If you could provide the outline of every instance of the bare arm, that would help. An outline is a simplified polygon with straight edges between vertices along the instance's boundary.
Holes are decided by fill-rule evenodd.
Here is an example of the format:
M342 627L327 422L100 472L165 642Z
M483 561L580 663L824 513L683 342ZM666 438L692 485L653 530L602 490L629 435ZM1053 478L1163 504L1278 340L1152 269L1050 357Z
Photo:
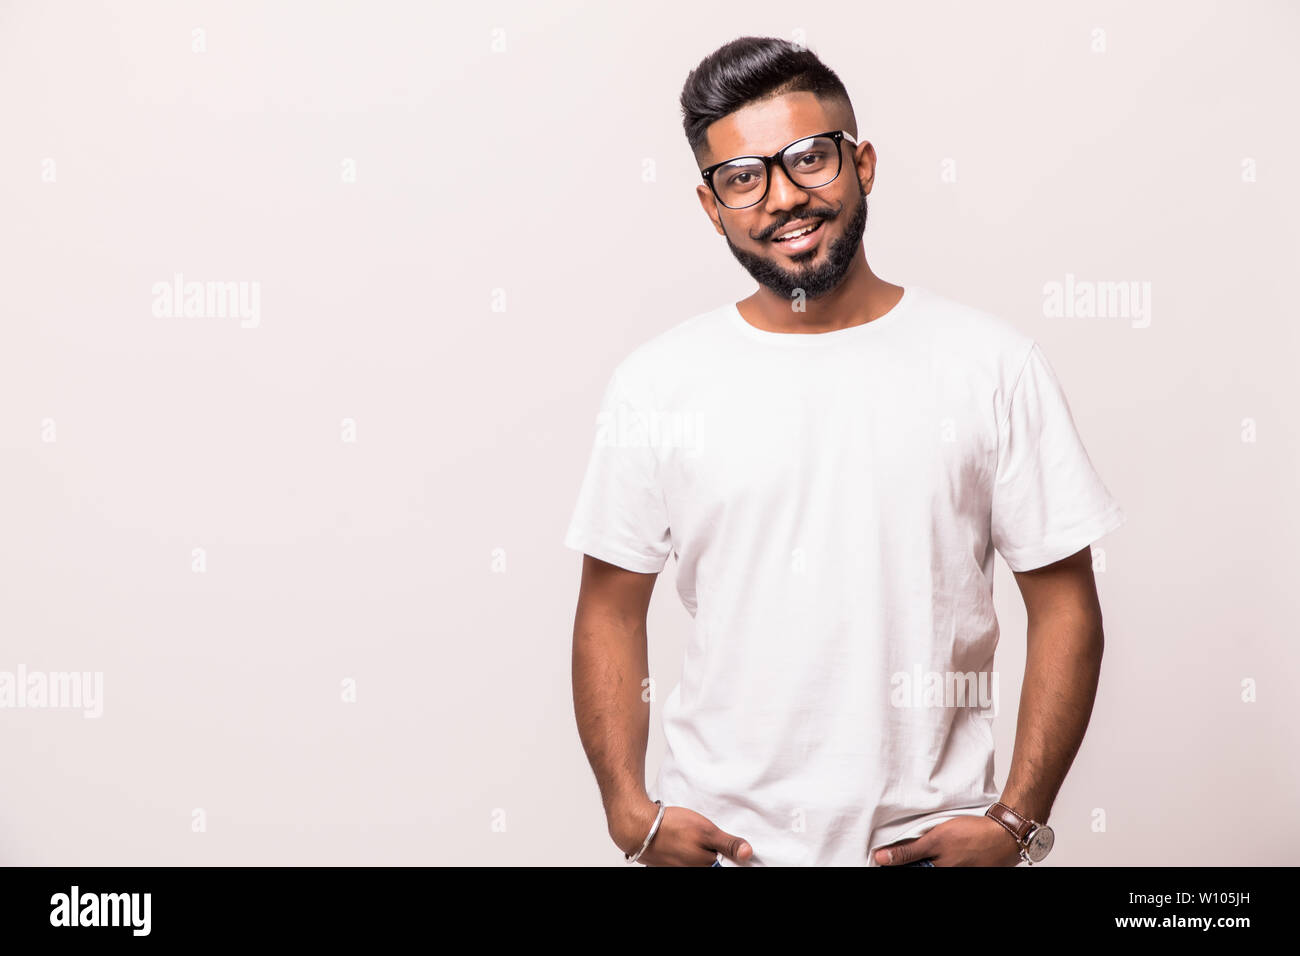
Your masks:
M635 852L646 836L658 809L648 797L645 785L645 761L649 724L650 705L642 700L642 682L648 675L646 613L658 574L632 572L584 554L580 589L573 634L572 674L575 712L580 737L601 793L611 838L626 852Z
M1092 570L1090 547L1045 567L1015 574L1028 612L1028 647L1012 763L1001 802L1039 822L1045 822L1089 723L1099 677L1103 646L1102 618ZM901 841L876 851L876 861L883 865L898 865L931 858L937 866L977 865L994 867L1019 863L1019 846L1002 826L986 816L960 816L935 826L918 838Z
M1102 614L1095 586L1090 547L1043 568L1015 574L1028 614L1027 655L1012 762L1001 801L1034 820L1045 822L1086 732L1096 694L1104 645Z
M584 554L580 591L574 629L572 664L575 714L582 743L599 785L611 838L627 854L641 848L660 809L646 794L645 763L649 725L650 703L641 697L648 667L646 614L657 574L632 572ZM710 866L720 852L738 863L750 861L754 851L746 841L717 827L712 821L688 807L672 806L665 811L659 830L639 861L650 866Z

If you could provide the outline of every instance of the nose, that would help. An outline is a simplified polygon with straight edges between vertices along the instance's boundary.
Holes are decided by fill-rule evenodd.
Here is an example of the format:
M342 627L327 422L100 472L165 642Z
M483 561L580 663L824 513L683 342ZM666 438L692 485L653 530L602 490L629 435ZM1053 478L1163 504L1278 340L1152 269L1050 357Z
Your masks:
M772 167L768 191L766 198L766 209L770 211L795 207L809 201L809 194L791 180L785 168L779 163L774 163Z

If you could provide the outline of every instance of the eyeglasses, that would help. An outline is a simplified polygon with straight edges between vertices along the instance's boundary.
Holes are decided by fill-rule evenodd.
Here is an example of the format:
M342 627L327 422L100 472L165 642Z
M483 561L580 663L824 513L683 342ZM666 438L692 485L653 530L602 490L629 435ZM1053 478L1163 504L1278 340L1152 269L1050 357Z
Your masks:
M791 182L802 188L817 188L827 185L836 179L842 168L841 140L847 139L852 145L857 145L855 138L848 131L838 130L801 138L769 156L742 156L709 166L700 172L721 204L730 209L746 208L764 200L770 187L772 163L779 161Z

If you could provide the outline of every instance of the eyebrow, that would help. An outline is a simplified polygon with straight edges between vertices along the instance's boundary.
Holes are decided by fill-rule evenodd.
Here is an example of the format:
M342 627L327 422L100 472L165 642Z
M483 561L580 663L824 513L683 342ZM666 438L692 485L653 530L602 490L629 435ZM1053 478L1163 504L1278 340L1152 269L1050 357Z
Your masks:
M717 166L740 159L749 158L764 158L765 154L752 152L734 155L726 159L718 161L705 166ZM818 133L806 134L789 141L772 154L765 155L773 155L777 152L805 139L810 139L825 133ZM856 146L858 142L855 136L847 130L842 129L838 130L849 142Z

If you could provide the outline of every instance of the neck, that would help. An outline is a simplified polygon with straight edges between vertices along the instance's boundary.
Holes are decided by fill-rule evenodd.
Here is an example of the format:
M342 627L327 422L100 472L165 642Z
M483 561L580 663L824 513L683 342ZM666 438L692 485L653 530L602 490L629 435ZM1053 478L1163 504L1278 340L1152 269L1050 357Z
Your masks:
M841 283L827 295L803 301L804 311L795 311L791 303L763 285L752 295L736 304L746 321L762 329L775 332L816 333L832 331L870 322L891 310L902 297L903 288L880 279L872 271L860 249L859 255Z

